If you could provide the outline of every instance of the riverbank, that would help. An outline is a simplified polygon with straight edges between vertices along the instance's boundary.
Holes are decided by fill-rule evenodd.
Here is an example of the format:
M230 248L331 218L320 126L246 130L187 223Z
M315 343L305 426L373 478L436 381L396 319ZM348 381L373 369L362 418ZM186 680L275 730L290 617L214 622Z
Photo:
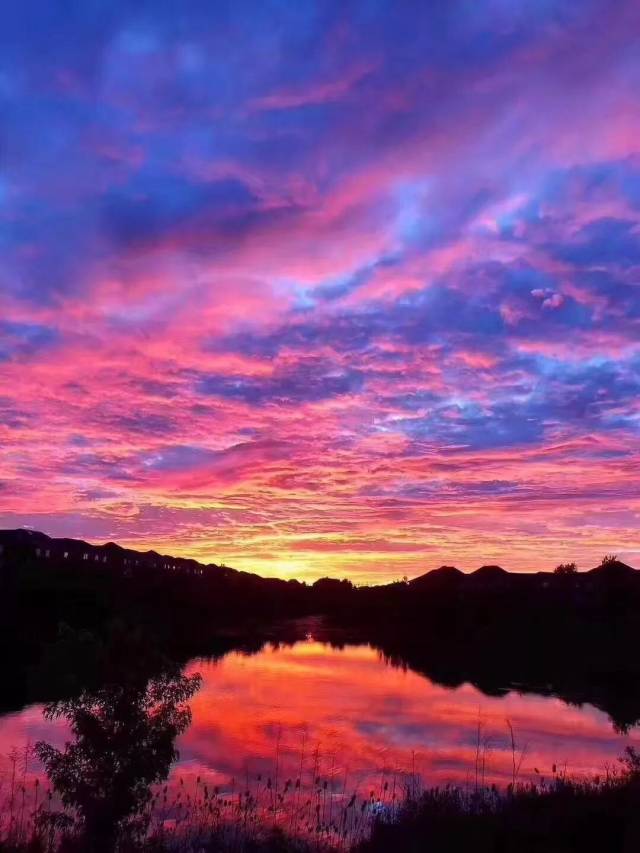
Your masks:
M504 791L495 787L472 789L455 786L438 787L409 794L393 817L375 802L353 798L334 814L331 827L321 821L315 803L301 803L298 834L283 826L256 826L255 801L240 796L236 805L226 802L217 790L203 786L196 800L186 796L177 811L173 803L174 819L152 829L144 838L124 837L107 850L119 853L321 853L422 853L468 853L635 853L640 847L640 755L629 748L616 768L610 768L602 775L587 779L570 778L554 767L548 779L542 777L535 783L509 785ZM84 837L81 823L74 825L61 819L60 813L48 813L42 805L27 831L27 824L4 835L0 848L3 853L78 853L106 849ZM366 838L356 841L352 822L367 813L359 829L360 836L366 830Z
M586 780L572 779L554 771L550 779L524 785L510 786L505 792L493 789L470 792L456 787L431 789L414 801L407 802L395 823L377 822L369 839L356 847L357 853L416 853L427 850L431 853L467 853L606 853L629 853L640 850L640 756L630 748L625 754L618 769L611 769L601 776Z

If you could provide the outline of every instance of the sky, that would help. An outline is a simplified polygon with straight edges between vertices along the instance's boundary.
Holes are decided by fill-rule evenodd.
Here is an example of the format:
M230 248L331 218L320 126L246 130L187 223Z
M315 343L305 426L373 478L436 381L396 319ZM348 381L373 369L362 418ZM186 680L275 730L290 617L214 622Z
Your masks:
M517 571L548 569L568 558L589 569L608 551L640 565L640 5L634 0L445 0L400 3L377 0L163 2L25 0L4 10L0 47L0 527L31 526L49 533L149 548L284 577L348 576L360 584L410 577L446 562L466 570L494 562Z

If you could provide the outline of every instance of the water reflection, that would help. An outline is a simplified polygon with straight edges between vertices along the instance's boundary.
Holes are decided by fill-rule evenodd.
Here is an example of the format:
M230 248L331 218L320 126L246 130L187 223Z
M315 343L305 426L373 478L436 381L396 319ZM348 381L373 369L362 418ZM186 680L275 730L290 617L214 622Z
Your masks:
M366 645L346 645L341 649L310 640L288 647L268 648L251 657L233 652L214 666L198 660L187 670L203 673L203 687L193 699L193 723L180 740L181 761L176 773L210 775L220 781L268 772L273 766L277 738L281 771L294 776L304 747L309 774L318 748L324 772L335 779L335 786L364 791L377 788L382 777L404 781L416 769L425 784L472 781L480 738L485 781L506 784L511 781L513 760L509 723L513 727L518 755L524 750L520 771L521 778L535 775L535 768L546 774L555 763L574 773L601 772L607 764L613 764L627 743L637 741L637 728L627 737L616 733L605 713L590 705L572 706L555 697L513 692L489 697L468 683L456 688L441 686L410 670L388 665L376 650Z
M290 645L270 645L255 653L232 652L219 661L196 660L180 672L165 668L150 678L144 667L119 666L109 685L68 700L0 719L0 755L35 740L41 764L28 768L34 776L45 770L63 803L79 816L83 850L108 851L116 834L143 835L153 814L148 802L155 785L167 777L171 786L197 792L203 781L220 788L220 797L239 798L247 791L265 802L252 813L273 818L279 792L289 791L289 800L296 808L303 791L311 792L326 813L355 797L390 803L418 779L425 785L453 782L469 785L513 782L514 765L521 780L550 774L553 764L575 774L599 773L614 763L627 744L639 744L637 728L625 736L615 731L605 713L591 705L571 706L557 697L513 692L489 696L467 682L455 687L443 686L406 667L393 665L369 645L347 644L339 647L309 638ZM294 821L282 805L282 820Z

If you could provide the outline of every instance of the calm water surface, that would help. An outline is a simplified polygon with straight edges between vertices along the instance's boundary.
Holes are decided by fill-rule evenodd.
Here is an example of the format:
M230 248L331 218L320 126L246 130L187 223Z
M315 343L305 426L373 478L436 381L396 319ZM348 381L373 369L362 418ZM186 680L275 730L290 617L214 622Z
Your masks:
M638 727L624 737L615 732L606 714L590 706L572 707L555 698L513 693L490 698L468 684L456 689L444 688L413 672L389 666L369 645L347 645L342 650L309 638L292 646L268 647L253 655L232 652L216 663L198 659L188 664L187 673L200 672L203 686L191 701L192 725L178 741L180 757L171 774L175 784L180 776L189 785L199 776L228 789L241 789L250 780L301 778L303 786L313 784L314 777L328 780L329 790L366 794L386 784L401 788L414 773L425 784L452 782L474 784L477 765L486 782L509 783L513 773L513 754L507 721L513 726L521 780L540 774L550 777L553 764L573 774L597 773L614 764L626 744L640 744ZM44 721L39 705L0 719L0 751L4 761L5 783L10 751L24 752L26 746L42 739L61 746L65 740L65 723ZM27 775L38 774L38 767L31 760Z

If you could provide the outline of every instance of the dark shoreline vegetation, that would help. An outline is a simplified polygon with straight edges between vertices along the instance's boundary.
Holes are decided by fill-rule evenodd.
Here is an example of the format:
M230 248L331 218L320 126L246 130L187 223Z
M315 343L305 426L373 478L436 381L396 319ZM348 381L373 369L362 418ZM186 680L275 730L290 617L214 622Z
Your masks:
M0 840L0 850L6 853L107 853L300 853L469 853L636 853L640 846L640 754L629 747L616 766L592 778L573 779L554 766L547 777L541 776L534 782L510 784L507 788L450 785L422 790L417 785L406 788L395 802L386 791L372 792L367 799L353 797L329 813L321 784L312 799L279 824L271 814L261 814L256 799L247 791L236 800L201 782L194 795L176 796L164 810L174 816L174 825L167 832L161 821L152 822L151 810L167 799L162 791L142 804L134 820L125 820L116 828L105 826L97 842L87 834L87 821L75 821L68 812L48 810L45 804L27 816L18 812ZM295 783L285 782L280 798L296 802Z
M532 782L515 781L506 787L448 785L422 789L415 779L393 795L386 785L361 797L355 795L332 806L321 778L310 795L300 797L296 780L286 780L264 805L252 790L223 791L199 778L193 793L181 788L168 798L166 785L152 794L141 789L127 790L123 799L117 795L119 777L113 780L79 775L84 785L102 783L112 796L107 800L76 802L74 812L67 797L64 810L55 806L45 790L25 807L25 798L17 785L10 820L0 829L0 851L6 853L232 853L424 853L604 853L635 853L640 847L640 754L629 746L616 765L590 778L574 778L555 766ZM67 762L68 751L56 772L77 774L79 767ZM66 794L78 791L75 774ZM272 779L256 782L266 793ZM113 821L120 806L120 821Z
M430 789L414 800L407 801L394 822L376 822L370 838L355 847L356 853L388 853L393 850L408 853L459 853L592 853L631 853L640 849L640 756L630 749L621 760L622 771L586 780L575 780L554 774L550 781L510 786L506 792L483 789L470 793L456 786Z
M233 649L257 652L267 641L294 642L302 637L305 617L322 616L328 642L369 642L392 664L410 668L447 687L469 682L490 696L513 690L555 695L570 703L590 703L607 712L615 729L623 733L640 720L640 661L637 655L640 573L611 557L589 572L576 572L571 564L554 573L512 574L492 565L468 575L446 566L408 582L361 588L328 577L313 584L269 579L224 567L123 549L113 543L100 547L23 530L0 532L0 645L5 663L0 712L5 713L35 702L45 702L48 715L66 717L77 740L63 753L38 744L38 754L56 790L78 819L67 833L63 813L52 835L51 814L26 845L0 844L0 850L170 850L140 828L152 787L165 779L174 756L174 740L189 722L188 699L198 686L181 676L181 665L194 656L218 657ZM638 758L631 752L621 773L598 780L573 780L559 775L532 787L516 783L506 792L449 788L408 796L395 821L373 821L370 841L350 838L362 851L431 850L517 851L637 850ZM233 849L304 850L304 840L281 837L251 840ZM226 849L212 837L193 850ZM589 848L589 838L601 837L607 832L608 843ZM572 836L584 838L581 846L572 846Z
M35 702L60 698L101 681L101 656L112 632L134 636L155 655L182 662L193 656L219 656L234 648L258 651L267 640L299 640L301 631L290 620L319 614L340 630L340 636L375 645L394 664L408 666L442 685L455 686L468 682L489 695L499 695L509 688L557 696L571 703L589 702L607 713L618 730L624 731L640 720L640 658L635 652L639 634L640 572L613 560L588 572L517 574L489 565L467 576L453 567L441 567L411 581L355 589L350 582L326 578L309 585L294 580L284 581L148 552L143 554L111 544L96 547L77 540L54 540L38 532L0 530L0 648L12 650L5 658L8 668L0 701L0 713Z

